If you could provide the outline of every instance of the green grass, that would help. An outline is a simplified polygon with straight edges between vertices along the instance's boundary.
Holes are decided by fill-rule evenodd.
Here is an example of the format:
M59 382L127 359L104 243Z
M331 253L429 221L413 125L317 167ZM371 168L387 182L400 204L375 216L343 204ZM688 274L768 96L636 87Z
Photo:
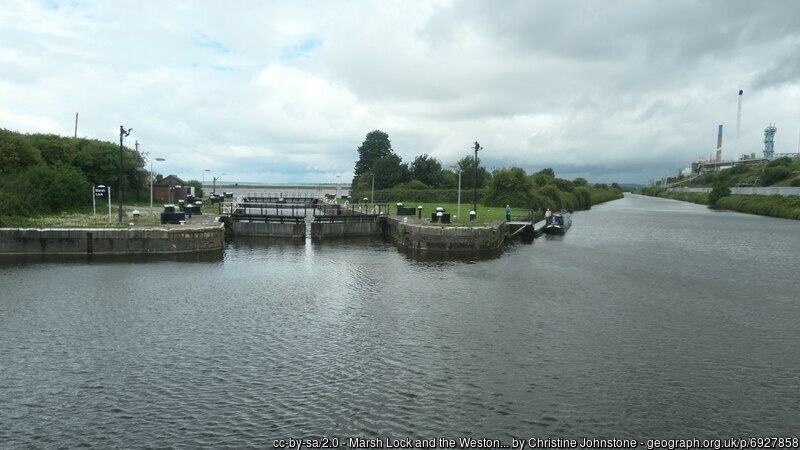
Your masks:
M754 214L791 219L800 220L800 197L796 196L781 196L777 195L769 196L747 195L733 195L719 199L717 207L735 211Z
M475 223L469 220L469 213L472 208L472 203L461 203L461 213L460 217L455 217L458 213L458 203L427 203L405 202L405 207L414 207L423 206L422 218L430 222L431 213L435 212L436 207L443 207L447 213L451 213L451 222L455 225L485 225L498 222L502 222L506 220L504 207L489 207L479 204L477 206L477 215ZM522 217L527 217L529 211L512 207L512 220L517 220ZM392 203L389 206L391 215L396 214L396 205Z
M133 221L132 212L135 208L141 213L137 225L160 225L160 214L162 210L162 205L155 205L151 211L148 202L148 206L128 205L123 205L123 218L122 223L118 223L118 208L112 204L111 219L110 223L107 204L98 208L96 217L91 210L72 211L49 215L31 217L13 216L0 217L0 227L13 228L128 228ZM216 214L217 209L215 204L213 209L205 208L212 214Z
M665 191L658 194L659 197L669 198L671 199L695 203L698 204L709 205L708 198L709 194L705 193L677 192L669 192Z

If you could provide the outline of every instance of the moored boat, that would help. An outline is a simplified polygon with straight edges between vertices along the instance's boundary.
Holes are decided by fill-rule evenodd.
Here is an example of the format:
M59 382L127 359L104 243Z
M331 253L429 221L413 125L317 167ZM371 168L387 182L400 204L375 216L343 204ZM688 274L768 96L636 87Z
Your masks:
M559 212L555 212L550 215L549 222L545 225L544 232L550 234L563 234L572 225L571 213L567 211L561 211Z

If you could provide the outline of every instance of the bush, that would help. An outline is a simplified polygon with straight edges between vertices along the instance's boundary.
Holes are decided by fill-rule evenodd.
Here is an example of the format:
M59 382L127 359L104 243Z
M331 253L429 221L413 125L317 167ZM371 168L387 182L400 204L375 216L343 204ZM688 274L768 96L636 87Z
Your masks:
M560 192L557 187L551 184L546 186L539 189L539 193L550 200L555 206L554 210L561 210L562 208Z
M59 165L55 166L40 164L31 167L16 175L8 178L0 189L3 193L0 207L10 215L30 216L38 214L58 212L85 206L91 204L91 185L80 170L68 165Z
M564 210L574 211L582 208L582 206L579 202L578 198L570 192L565 192L561 191L559 197L560 197L561 209Z
M495 171L491 179L487 193L482 203L488 206L497 206L501 207L507 204L518 206L526 206L530 204L530 195L532 190L533 184L523 169L517 167L513 167L509 169L502 169Z
M713 208L716 207L718 202L721 198L726 197L731 195L731 191L728 187L719 185L713 189L710 193L708 197L709 206Z
M762 186L770 186L776 183L792 176L791 170L785 165L779 165L770 167L769 164L764 170L761 177L761 182ZM777 160L772 162L779 161Z
M530 196L529 209L536 211L543 211L547 209L557 210L555 202L551 199L537 191L533 191Z
M574 190L573 194L578 198L579 202L583 208L590 208L592 205L592 200L591 193L589 189L584 187L579 187Z
M793 162L792 158L786 157L781 157L776 159L769 162L766 167L769 168L779 167L784 166L789 166Z

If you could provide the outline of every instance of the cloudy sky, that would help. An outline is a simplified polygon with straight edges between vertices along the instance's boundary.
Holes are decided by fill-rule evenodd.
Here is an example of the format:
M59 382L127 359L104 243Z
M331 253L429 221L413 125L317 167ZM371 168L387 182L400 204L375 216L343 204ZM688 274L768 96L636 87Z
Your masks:
M350 181L358 149L367 132L378 128L389 134L395 151L407 162L426 152L448 165L469 154L474 140L483 145L482 160L489 169L516 165L530 172L551 166L564 178L584 177L594 182L638 183L673 173L715 150L718 124L725 125L724 157L763 151L763 128L776 123L776 152L797 152L800 135L800 1L767 1L533 1L411 1L218 1L0 0L0 127L28 133L74 134L75 112L79 113L78 136L117 142L120 124L134 129L126 145L139 141L142 151L165 159L155 170L198 179L226 174L222 180L273 183ZM744 89L741 132L736 148L737 90Z

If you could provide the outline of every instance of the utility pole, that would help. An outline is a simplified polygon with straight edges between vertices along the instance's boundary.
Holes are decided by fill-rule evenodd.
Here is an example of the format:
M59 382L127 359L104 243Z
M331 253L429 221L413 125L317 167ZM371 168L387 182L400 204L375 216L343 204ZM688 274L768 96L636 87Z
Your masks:
M78 120L78 112L76 112L75 119L74 137L75 138L77 138L77 134Z
M477 155L478 151L483 149L477 141L475 141L474 146L474 176L473 181L474 185L473 210L476 214L477 219L477 180L478 164L478 160Z
M132 130L132 128L125 130L124 126L120 125L120 147L119 158L118 181L118 222L122 224L122 218L123 212L122 208L123 198L122 188L123 168L123 139L129 135Z
M138 166L139 156L140 158L139 151L139 145L138 140L139 139L135 140L135 145L136 157L134 162L136 166L135 168L136 172L136 202L138 203L140 200L139 177Z

